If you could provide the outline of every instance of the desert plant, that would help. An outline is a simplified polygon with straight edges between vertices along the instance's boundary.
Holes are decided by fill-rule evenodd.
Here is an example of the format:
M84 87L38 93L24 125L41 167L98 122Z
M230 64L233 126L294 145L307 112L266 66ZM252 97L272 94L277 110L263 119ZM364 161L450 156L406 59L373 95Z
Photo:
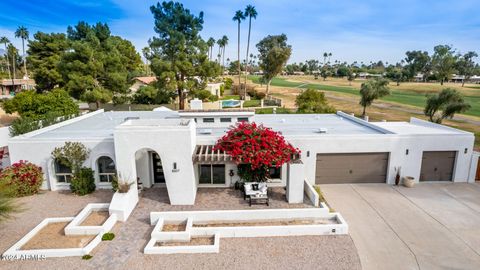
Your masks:
M133 184L133 182L123 179L120 175L118 176L114 176L112 180L112 189L116 192L123 193L127 193L130 189L130 188Z
M70 187L71 191L76 194L81 196L92 193L96 188L94 177L94 171L90 168L82 167L75 173L73 179L71 180Z
M10 187L4 183L0 182L0 222L4 221L10 218L11 218L13 213L21 211L19 207L9 195L11 192L9 191Z
M82 258L84 260L89 260L94 256L87 254L85 255L83 255Z
M79 142L65 142L65 145L61 147L57 147L53 150L51 154L54 159L66 166L72 169L72 171L74 174L79 171L86 159L88 158L90 151L86 146Z
M110 232L103 234L102 239L102 241L110 241L114 239L115 238L115 234Z
M16 197L27 196L37 194L44 179L43 174L41 167L27 161L21 160L19 162L15 163L1 171L0 176L0 183L6 187L8 191L8 196Z

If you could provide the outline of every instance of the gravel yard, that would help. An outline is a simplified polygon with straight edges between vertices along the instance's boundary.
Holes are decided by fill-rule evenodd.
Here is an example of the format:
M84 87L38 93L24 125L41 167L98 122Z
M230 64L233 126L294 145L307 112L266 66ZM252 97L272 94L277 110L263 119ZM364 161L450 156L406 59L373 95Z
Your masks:
M199 189L195 206L168 206L168 197L163 189L149 189L142 193L140 202L126 223L117 223L113 230L116 236L114 240L100 243L92 253L93 258L87 261L77 257L63 258L51 258L44 261L0 261L0 269L147 269L223 269L227 268L244 269L361 269L360 261L354 244L350 236L317 236L220 239L220 253L214 254L144 255L143 250L150 238L150 234L154 227L150 225L149 215L151 211L165 211L221 209L251 209L236 191L212 189ZM80 197L52 192L21 199L24 203L25 211L17 215L17 219L6 222L0 232L0 253L6 250L46 217L74 216L89 202L108 202L113 194L109 191L98 191L86 197ZM270 208L284 207L289 204L274 200ZM310 207L307 205L298 204L289 207ZM211 199L212 194L220 196L215 199ZM267 206L254 206L253 209ZM221 201L226 198L230 201Z

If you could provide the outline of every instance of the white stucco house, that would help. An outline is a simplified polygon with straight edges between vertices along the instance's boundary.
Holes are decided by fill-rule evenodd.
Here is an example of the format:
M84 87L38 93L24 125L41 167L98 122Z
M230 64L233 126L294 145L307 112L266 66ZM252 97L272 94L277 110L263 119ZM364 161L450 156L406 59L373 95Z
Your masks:
M153 186L166 187L171 204L184 205L194 204L198 187L230 187L238 180L237 167L225 153L213 151L213 146L229 127L239 121L246 121L260 123L282 133L286 140L301 150L301 157L279 169L271 169L271 185L287 186L287 201L294 203L303 201L304 180L312 184L335 183L367 183L371 182L393 184L398 170L402 176L412 176L418 181L446 181L461 182L474 181L476 161L473 154L474 137L471 133L413 118L408 122L367 122L345 113L327 114L256 115L251 111L242 110L226 111L180 111L106 112L99 110L36 131L12 138L7 142L11 161L28 160L42 167L45 174L44 189L58 190L69 188L70 170L55 162L51 156L52 150L68 141L80 141L92 151L85 165L95 169L96 184L98 188L110 188L112 177L117 172L125 180L133 182L138 178L146 188Z

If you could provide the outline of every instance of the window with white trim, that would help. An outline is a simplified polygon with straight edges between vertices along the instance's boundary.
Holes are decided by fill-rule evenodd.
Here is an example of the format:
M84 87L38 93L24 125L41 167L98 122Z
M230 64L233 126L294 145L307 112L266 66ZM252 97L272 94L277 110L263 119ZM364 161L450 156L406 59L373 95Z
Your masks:
M63 164L57 160L54 160L54 164L55 174L57 181L57 182L62 183L70 183L73 176L71 168Z
M111 158L107 156L103 156L99 158L98 157L97 163L98 169L98 173L100 182L104 182L107 183L112 182L112 181L116 174L116 170L114 161Z

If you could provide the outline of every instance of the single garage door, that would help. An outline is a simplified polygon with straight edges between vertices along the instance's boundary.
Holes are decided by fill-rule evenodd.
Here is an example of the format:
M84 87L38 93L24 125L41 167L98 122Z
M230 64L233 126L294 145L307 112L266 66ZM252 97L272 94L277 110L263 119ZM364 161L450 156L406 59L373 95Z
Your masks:
M452 179L456 155L456 151L425 151L423 153L421 169L420 177L419 181L451 181Z
M317 184L368 183L385 183L388 164L389 153L343 153L339 154L317 154L316 169L316 178L315 183Z

